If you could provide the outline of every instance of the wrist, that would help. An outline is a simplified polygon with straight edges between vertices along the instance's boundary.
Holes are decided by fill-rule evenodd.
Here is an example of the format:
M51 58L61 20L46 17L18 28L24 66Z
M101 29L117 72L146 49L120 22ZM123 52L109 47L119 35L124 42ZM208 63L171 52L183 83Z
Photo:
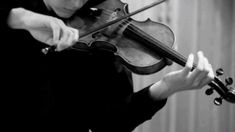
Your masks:
M150 90L150 95L154 100L165 99L172 95L174 93L175 93L174 89L169 87L163 80L161 80L157 82L152 85L149 90Z

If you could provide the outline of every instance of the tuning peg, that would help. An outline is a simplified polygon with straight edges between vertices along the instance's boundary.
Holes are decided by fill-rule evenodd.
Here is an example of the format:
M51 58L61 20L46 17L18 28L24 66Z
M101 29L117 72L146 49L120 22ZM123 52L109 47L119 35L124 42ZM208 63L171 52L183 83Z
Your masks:
M226 85L226 86L234 84L233 83L233 79L230 77L229 77L225 79Z
M229 91L234 95L235 95L235 88L231 87L230 86ZM235 97L235 96L234 96L234 97Z
M213 94L213 90L215 89L212 88L210 88L205 91L206 95L210 95Z
M215 105L220 106L222 103L223 98L222 97L218 97L214 99L214 103Z
M224 73L223 69L221 68L220 68L216 70L216 75L219 76L223 75Z
M230 87L228 92L226 96L228 98L225 100L229 100L229 102L235 103L235 88L231 87Z

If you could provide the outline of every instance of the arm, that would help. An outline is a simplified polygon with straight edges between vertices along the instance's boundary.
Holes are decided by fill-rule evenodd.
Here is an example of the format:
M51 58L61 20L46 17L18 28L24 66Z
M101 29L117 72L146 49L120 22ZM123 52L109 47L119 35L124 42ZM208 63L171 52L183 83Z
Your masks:
M50 45L56 45L57 47L57 51L60 51L69 47L77 41L79 36L78 35L78 30L75 29L70 27L66 26L63 21L51 16L49 16L34 12L23 7L28 7L32 6L33 2L28 3L28 1L13 0L9 0L1 3L0 8L0 18L1 16L0 25L0 29L4 29L1 31L10 30L20 29L24 30L29 31L33 38L43 43ZM41 2L42 4L42 1L38 1L36 2ZM38 8L34 6L35 9ZM40 6L42 5L41 3Z
M9 1L5 1L1 2L0 9L0 18L1 16L0 23L0 29L1 29L5 30L9 28L7 23L8 17L12 8L17 7L19 4L19 2L15 0L7 0Z
M10 12L7 23L11 29L20 29L29 31L32 36L37 40L43 43L50 45L57 45L57 49L55 50L59 51L63 50L69 47L77 41L79 36L78 35L78 30L75 29L70 27L66 26L63 21L59 19L54 17L41 14L22 8L12 8Z

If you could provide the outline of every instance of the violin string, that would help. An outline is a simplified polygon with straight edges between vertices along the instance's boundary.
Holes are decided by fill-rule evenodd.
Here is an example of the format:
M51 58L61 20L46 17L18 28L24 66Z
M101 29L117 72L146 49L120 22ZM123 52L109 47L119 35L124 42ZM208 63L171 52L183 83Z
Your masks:
M114 11L107 9L103 9L102 7L102 11L107 11L104 13L108 14L106 13L110 13L110 14L114 12Z
M106 9L102 9L102 11L107 11L105 12L101 12L108 15L109 15L113 13L114 12L110 10L110 11Z
M150 37L156 40L157 43L158 41L158 47L162 50L168 53L175 58L176 58L180 61L185 64L187 59L181 54L176 51L170 47L166 45L162 42L153 37ZM133 33L137 32L132 29L137 28L131 24L127 26L127 29L133 32ZM127 19L126 21L127 23L131 22L131 21Z
M180 61L186 63L186 58L182 55L178 53L178 52L174 50L170 47L167 46L163 44L159 44L162 50L167 51L165 52L169 51L171 55L173 55L177 57ZM122 19L121 24L119 24L117 28L118 28L117 30L121 29L122 27L128 25L126 24L131 23L131 20L133 19L129 19L127 18L123 20ZM130 27L134 27L134 26L130 24L127 26L127 29L133 32L136 32L131 29L134 29ZM102 10L107 11L104 13L108 14L108 12L111 13L113 13L113 11L105 9Z

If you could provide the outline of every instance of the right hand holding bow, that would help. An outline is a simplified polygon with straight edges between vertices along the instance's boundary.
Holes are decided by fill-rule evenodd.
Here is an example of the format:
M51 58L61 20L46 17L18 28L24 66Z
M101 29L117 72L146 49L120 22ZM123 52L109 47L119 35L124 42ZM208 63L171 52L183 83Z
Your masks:
M57 18L37 13L21 8L14 8L16 9L12 9L9 19L8 24L13 28L23 29L29 31L32 36L37 40L51 46L56 46L56 51L61 51L71 46L76 42L78 41L79 36L79 32L78 30L71 27L65 25L65 23L61 20Z

